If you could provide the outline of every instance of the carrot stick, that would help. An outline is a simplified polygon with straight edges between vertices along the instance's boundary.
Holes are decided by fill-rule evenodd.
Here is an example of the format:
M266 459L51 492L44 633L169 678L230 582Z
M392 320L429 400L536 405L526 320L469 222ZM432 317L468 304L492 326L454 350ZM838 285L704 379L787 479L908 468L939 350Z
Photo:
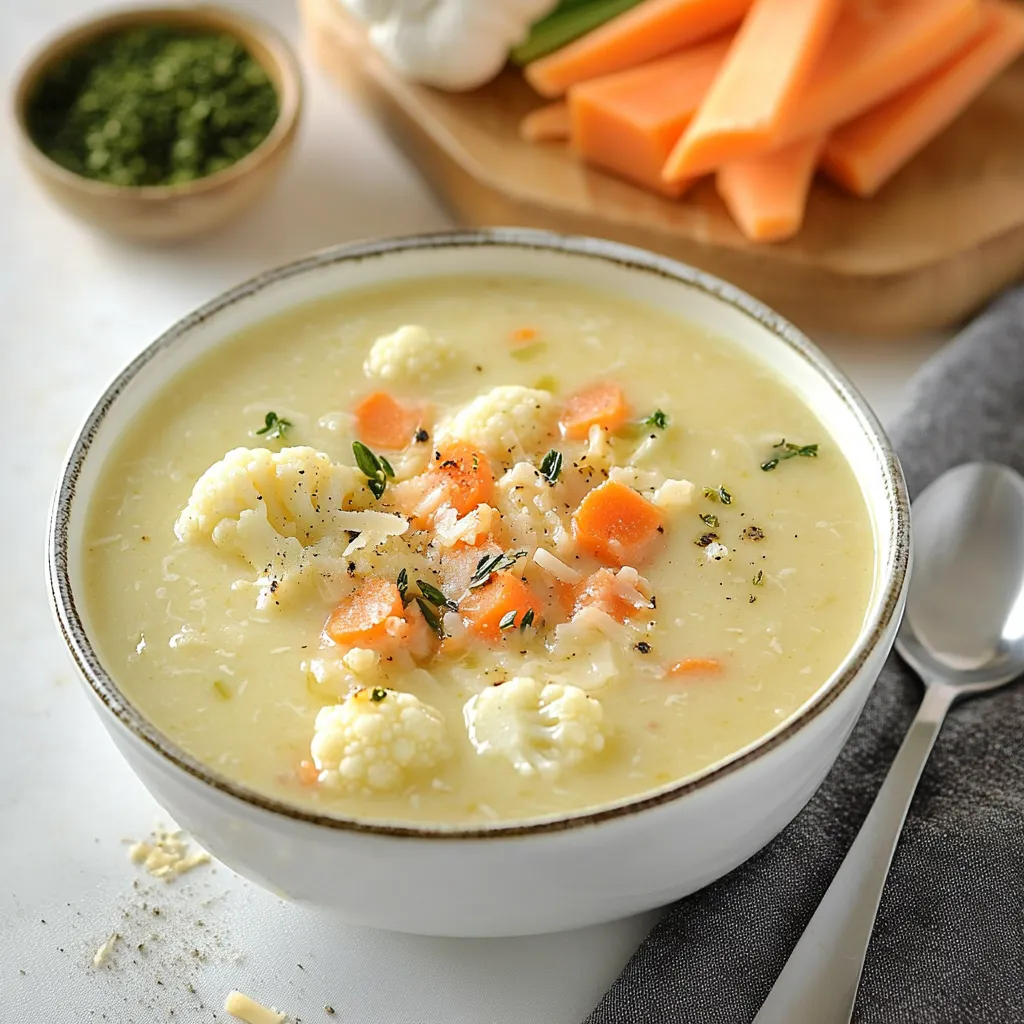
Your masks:
M694 657L689 657L681 660L670 666L667 671L670 676L689 676L703 674L716 674L722 670L722 664L718 659Z
M821 135L792 144L774 153L728 164L721 168L716 177L717 190L745 237L755 241L778 241L794 236L802 224L811 183L824 140Z
M715 153L718 160L735 161L779 149L788 144L832 129L880 103L943 62L976 31L980 19L978 0L890 0L881 12L877 0L848 0L799 100L768 139L739 141L728 150ZM662 172L665 181L685 180L718 168L688 153L685 135L670 155Z
M1019 9L1003 3L983 3L983 25L965 47L927 76L879 106L840 128L827 140L823 155L823 168L827 174L857 196L872 196L906 163L959 115L962 111L1024 48L1024 15Z
M530 112L520 121L519 136L526 141L536 143L568 140L570 132L569 107L561 101L545 105Z
M693 117L722 66L732 39L727 35L638 67L594 79L572 87L568 95L573 147L585 161L676 199L689 187L691 180L666 184L660 174L668 156Z
M840 0L756 0L741 26L718 75L679 145L677 159L709 167L721 165L737 149L764 148L778 129L784 115L789 112L815 66L841 8Z
M749 8L752 0L646 0L579 39L548 56L529 64L525 71L526 78L541 95L557 98L577 83L635 66L707 38L739 22Z

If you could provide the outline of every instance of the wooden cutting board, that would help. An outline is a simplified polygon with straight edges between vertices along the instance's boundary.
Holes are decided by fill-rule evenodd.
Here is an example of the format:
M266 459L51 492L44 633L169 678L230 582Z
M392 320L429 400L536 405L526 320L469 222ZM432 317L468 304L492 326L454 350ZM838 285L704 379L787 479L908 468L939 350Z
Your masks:
M606 237L665 253L734 282L807 329L892 337L955 324L1024 272L1024 60L1010 69L952 126L871 200L851 198L824 180L814 186L803 231L791 241L774 245L748 242L736 229L708 180L680 201L665 200L581 164L564 144L532 145L518 139L517 128L522 115L542 102L512 68L484 88L466 94L450 94L402 81L368 46L361 29L346 16L337 0L298 0L311 52L316 62L346 85L379 118L455 216L470 226L521 225Z

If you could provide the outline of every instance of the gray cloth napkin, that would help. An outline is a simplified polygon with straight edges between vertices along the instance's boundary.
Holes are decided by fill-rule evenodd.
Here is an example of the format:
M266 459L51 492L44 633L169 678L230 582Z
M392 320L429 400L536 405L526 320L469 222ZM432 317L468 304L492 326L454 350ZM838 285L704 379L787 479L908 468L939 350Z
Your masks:
M916 795L894 860L867 957L853 1021L862 1024L1024 1024L1024 684L955 706L940 735ZM887 664L846 747L818 793L779 838L728 876L671 907L587 1020L587 1024L746 1024L754 1017L831 880L868 811L920 701L922 687L894 654ZM1005 294L916 376L908 410L893 433L913 497L944 470L967 460L999 460L1024 472L1024 287Z

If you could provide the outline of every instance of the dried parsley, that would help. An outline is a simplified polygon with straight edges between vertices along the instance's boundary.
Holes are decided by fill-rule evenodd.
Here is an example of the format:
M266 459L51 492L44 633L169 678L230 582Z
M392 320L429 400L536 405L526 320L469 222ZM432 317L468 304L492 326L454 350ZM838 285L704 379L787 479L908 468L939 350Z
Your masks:
M255 149L269 134L279 115L278 95L265 70L236 37L223 32L156 25L144 25L115 31L83 45L45 71L28 103L27 124L31 137L42 152L69 171L94 180L127 187L174 185L193 181L229 167Z

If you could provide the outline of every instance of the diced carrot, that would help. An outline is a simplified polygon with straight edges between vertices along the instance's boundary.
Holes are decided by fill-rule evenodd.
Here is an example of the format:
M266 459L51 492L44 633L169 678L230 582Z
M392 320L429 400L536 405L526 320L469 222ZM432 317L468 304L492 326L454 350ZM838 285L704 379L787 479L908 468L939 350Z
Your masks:
M480 504L489 502L494 490L494 476L488 456L482 451L462 442L454 442L436 450L434 460L424 473L395 485L391 490L399 510L411 518L415 527L422 530L430 526L433 516L442 506L449 505L461 516L473 510Z
M452 506L461 517L481 504L489 502L493 494L494 478L489 459L483 451L463 442L453 442L437 451L430 472L437 475L444 483L444 501Z
M519 136L526 141L536 143L562 141L569 139L570 129L569 112L566 104L562 102L554 102L533 110L524 116L520 123Z
M617 584L616 574L607 568L602 568L589 576L575 588L573 610L574 614L587 607L595 607L619 622L625 622L629 619L635 617L639 609L650 609L650 601L636 589L623 593L624 588Z
M566 618L571 617L574 611L576 598L575 589L571 584L551 577L549 584L559 609Z
M358 438L372 448L399 449L410 443L420 422L419 412L407 408L386 392L378 391L365 396L354 408Z
M892 98L838 129L827 141L823 156L823 170L857 196L872 196L914 155L949 124L1024 48L1024 16L1020 9L1003 3L982 3L982 26L964 48L925 77Z
M629 414L629 409L622 391L616 384L603 383L590 387L567 398L558 422L563 436L573 439L586 439L591 427L597 425L611 431L615 430L625 422Z
M524 344L533 341L537 336L537 329L530 327L521 327L511 332L510 337L510 341L514 344Z
M298 778L301 785L308 787L316 785L319 780L319 771L311 760L305 759L299 762L297 772Z
M754 241L777 241L792 237L801 227L811 184L824 141L821 135L791 144L776 152L725 165L718 172L716 179L718 192L744 235Z
M688 657L677 662L668 667L668 674L672 676L689 676L718 674L722 669L722 663L718 659L695 657Z
M881 9L877 0L848 0L801 94L775 131L763 139L735 139L735 144L716 153L717 161L731 162L775 150L811 135L827 132L878 104L942 63L975 33L980 20L978 0L889 0ZM668 158L662 174L666 181L684 180L718 168L688 152L684 135Z
M841 8L840 0L755 0L738 32L718 75L678 145L674 158L709 168L722 165L738 147L749 150L766 148L813 70Z
M668 184L660 176L668 155L693 118L726 57L731 41L728 35L644 65L575 85L568 93L573 148L587 162L674 198L680 196L696 179Z
M751 5L751 0L646 0L579 39L548 56L529 64L525 70L526 79L541 95L558 97L575 84L638 65L700 41L739 22Z
M515 635L527 610L532 610L536 620L543 615L543 605L525 581L511 572L500 572L492 575L491 579L484 585L469 591L459 604L459 611L469 631L487 640L499 640L503 633L500 624L510 613L515 612L514 626L509 627L511 635Z
M620 565L641 563L660 534L664 532L664 516L660 509L633 489L614 481L606 481L586 495L572 517L573 534L581 548L598 559Z
M357 590L343 599L330 615L325 628L328 637L336 643L345 646L360 644L368 645L388 637L389 619L398 619L404 621L404 610L400 593L395 583L379 577L370 577L363 582Z

